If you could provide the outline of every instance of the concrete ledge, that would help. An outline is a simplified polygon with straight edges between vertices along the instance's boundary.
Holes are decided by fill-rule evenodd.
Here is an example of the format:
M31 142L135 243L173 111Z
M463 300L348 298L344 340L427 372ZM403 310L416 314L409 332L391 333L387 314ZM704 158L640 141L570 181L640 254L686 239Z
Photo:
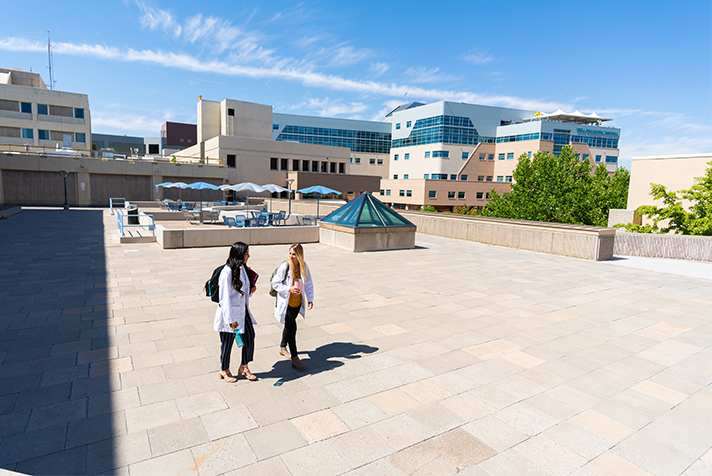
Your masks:
M18 206L16 207L15 207L0 211L0 219L6 219L21 212L22 211L22 207Z
M447 215L424 212L401 212L401 214L417 226L418 232L428 234L520 249L593 260L610 260L613 256L615 229L609 228L518 220L459 215Z
M712 261L712 236L698 236L667 234L630 233L619 228L615 236L614 254L619 255L653 257L706 261Z
M415 248L415 237L416 227L358 228L358 229L320 222L319 227L319 242L325 244L355 252L386 250L410 249Z
M162 248L167 249L203 247L228 246L237 241L242 241L251 245L270 244L313 243L319 242L319 229L315 226L291 226L248 228L212 228L197 227L178 229L168 229L159 224L156 228L156 235L157 241Z

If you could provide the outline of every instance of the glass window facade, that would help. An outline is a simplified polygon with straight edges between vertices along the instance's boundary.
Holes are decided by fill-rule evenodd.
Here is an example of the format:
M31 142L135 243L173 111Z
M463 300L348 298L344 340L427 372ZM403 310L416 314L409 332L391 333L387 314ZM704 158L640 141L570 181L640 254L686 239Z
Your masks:
M432 153L432 157L435 158L440 157L445 158L449 158L449 151L433 151Z
M280 141L290 141L302 143L323 145L349 148L354 152L377 153L389 153L391 144L391 134L371 131L338 129L285 125L282 131L275 140Z
M458 193L458 197L456 198L461 199L465 199L465 192L463 191L459 191Z
M75 142L80 143L85 143L86 141L86 135L87 134L78 132L76 133L75 134Z
M428 198L433 199L435 199L437 195L437 192L435 191L428 191Z
M33 129L29 128L22 128L21 134L23 139L33 139L34 137Z
M507 153L507 160L513 160L514 158L514 153Z
M37 114L40 115L49 115L49 109L48 105L44 104L37 104Z
M77 119L84 119L85 117L85 113L83 108L74 108L74 117Z
M425 158L429 158L431 157L431 153L430 151L426 151L425 154Z
M28 102L20 102L20 112L25 113L32 113L32 103Z
M393 140L391 146L394 148L435 143L445 143L465 145L476 145L480 140L478 132L468 117L450 116L440 115L416 120L416 121L408 137ZM399 128L397 123L396 129Z
M39 129L38 132L38 136L39 140L50 140L50 135L49 130L43 130Z

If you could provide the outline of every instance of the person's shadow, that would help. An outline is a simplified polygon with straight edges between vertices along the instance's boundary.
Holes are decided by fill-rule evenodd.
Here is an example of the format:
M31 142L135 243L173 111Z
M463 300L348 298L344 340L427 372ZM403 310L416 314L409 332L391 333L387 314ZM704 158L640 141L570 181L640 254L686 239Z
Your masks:
M280 360L275 363L271 371L258 373L260 378L276 378L275 386L280 386L284 383L300 378L302 376L315 374L326 371L329 371L344 365L343 359L355 359L360 358L362 354L370 354L375 352L379 349L368 345L343 342L336 342L321 346L312 351L300 352L300 358L306 365L305 369L297 370L291 366L291 361L286 359ZM302 357L305 353L309 356L306 358Z

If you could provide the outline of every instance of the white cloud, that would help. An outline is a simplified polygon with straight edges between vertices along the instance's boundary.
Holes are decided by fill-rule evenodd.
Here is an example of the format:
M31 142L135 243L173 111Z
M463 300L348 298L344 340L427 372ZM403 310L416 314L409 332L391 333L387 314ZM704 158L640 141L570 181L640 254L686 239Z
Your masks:
M105 115L103 111L92 111L92 129L96 131L97 127L105 127L110 130L120 130L125 131L146 132L150 135L155 135L156 131L160 130L161 125L168 119L164 118L162 119L150 118L145 116L126 114L122 114L118 118L114 110Z
M486 53L468 53L463 57L464 61L474 65L480 65L485 64L491 62L494 58L490 55Z
M333 101L328 98L320 100L321 99L312 98L307 102L306 106L310 109L316 110L319 115L328 117L332 117L338 115L347 115L350 119L355 114L366 111L368 108L366 104L358 102L352 102L344 103L340 101Z
M383 62L372 62L368 70L374 77L379 77L385 73L390 69L389 65Z
M181 33L181 27L169 11L154 8L147 5L143 2L138 0L135 2L143 14L139 18L139 22L142 26L151 30L161 30L170 34L175 37L178 37Z
M420 67L409 67L406 71L404 76L414 83L432 83L448 81L457 78L438 72L441 70L437 67L430 68Z

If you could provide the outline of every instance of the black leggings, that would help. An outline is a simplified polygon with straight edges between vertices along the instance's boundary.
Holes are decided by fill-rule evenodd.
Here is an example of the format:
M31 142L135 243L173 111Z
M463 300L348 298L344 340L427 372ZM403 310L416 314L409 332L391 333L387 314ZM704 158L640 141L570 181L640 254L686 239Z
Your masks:
M299 313L301 306L295 307L288 306L285 317L284 327L282 336L281 347L289 347L289 351L292 357L293 358L298 356L296 341L297 324L296 319Z
M245 317L245 326L244 333L241 334L243 341L241 365L246 365L254 359L254 351L255 331L248 313ZM221 371L229 370L232 345L234 344L235 337L233 332L220 332L221 348Z

